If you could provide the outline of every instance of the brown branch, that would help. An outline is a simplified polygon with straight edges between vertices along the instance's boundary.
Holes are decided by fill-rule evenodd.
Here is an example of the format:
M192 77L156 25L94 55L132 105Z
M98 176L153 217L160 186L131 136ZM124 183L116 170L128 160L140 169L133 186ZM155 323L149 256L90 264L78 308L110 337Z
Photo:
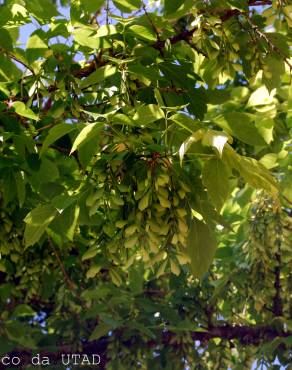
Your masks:
M162 92L173 92L179 94L181 94L187 92L189 91L186 89L174 87L158 87L158 90Z
M207 58L208 58L208 55L201 50L195 45L191 42L191 39L193 35L197 28L196 27L190 30L184 30L180 33L169 38L170 39L164 40L157 40L154 44L150 45L157 50L162 51L166 44L167 40L172 44L175 44L181 41L185 41L186 42L200 54L201 54Z
M106 62L104 61L99 61L101 62L97 64L96 60L92 60L92 61L86 64L85 67L81 68L75 72L74 73L74 77L79 78L83 78L88 76L98 68L106 64Z
M281 253L281 249L282 239L281 241L282 232L281 213L280 209L278 209L275 214L276 226L275 224L276 238L275 243L277 250L275 254L275 260L276 264L274 270L274 277L275 275L274 284L275 294L273 300L273 306L272 311L275 316L282 316L283 314L283 305L281 295L282 291L281 280L281 268L282 262Z
M291 72L292 70L292 65L289 60L286 54L279 48L278 48L268 36L268 35L260 30L258 26L254 24L248 16L245 17L245 18L254 32L258 37L259 38L264 40L267 44L271 51L275 52L280 56L281 56L290 69Z
M290 205L292 205L292 203L285 195L281 194L281 195L286 202Z
M210 14L219 15L222 22L224 22L233 17L244 13L238 9L229 9L217 8L213 8L213 9L205 11L204 9L201 13L204 12L209 12ZM248 6L252 6L254 7L259 6L272 5L272 1L271 0L261 1L253 0L249 0L248 5Z
M167 41L168 40L171 44L175 44L181 41L184 41L189 42L190 39L195 31L196 31L197 27L190 30L184 30L180 33L169 38L170 39L165 40L159 40L152 44L152 47L158 50L162 50L164 48Z
M261 0L257 1L259 0L249 0L248 5L251 6L259 6L272 5L272 1L270 0L265 0L259 1Z
M184 30L178 34L173 36L166 40L159 40L159 34L154 24L153 25L155 28L158 39L154 44L150 45L157 50L162 51L166 44L167 40L173 45L181 41L185 41L186 42L199 53L203 55L207 58L209 56L201 50L197 48L197 46L191 43L191 39L193 35L197 28L196 27L190 30ZM73 72L73 76L77 78L83 78L87 77L92 73L98 68L107 64L108 62L102 58L102 52L100 52L97 57L93 60L89 62L83 67ZM237 9L213 9L212 13L220 12L221 16L220 17L222 21L225 21L231 17L244 13ZM270 0L264 1L249 0L248 6L255 6L270 5L273 3ZM261 33L261 37L265 37L269 44L273 50L278 50L276 46L267 38L265 34L258 30ZM57 90L57 85L56 83L48 87L48 91L53 92ZM34 73L29 67L25 65L20 60L16 60L21 63L33 73ZM292 67L285 55L285 60L292 70ZM108 1L107 3L106 9L108 17ZM19 100L23 101L26 99L21 99ZM150 17L149 20L153 23Z
M55 125L53 124L49 124L44 126L43 126L40 128L39 128L35 130L39 133L44 130L50 128L51 128Z
M253 344L257 345L262 341L269 341L274 339L278 337L284 338L292 335L292 332L287 332L283 330L278 330L271 326L243 326L237 325L233 326L227 325L225 326L212 326L208 331L204 332L192 332L191 335L194 340L198 340L204 342L217 338L228 340L239 340L243 344Z
M275 291L275 295L273 299L273 308L272 310L275 316L282 316L283 312L281 294L281 283L280 279L281 267L280 269L281 263L281 256L278 252L277 254L276 252L275 257L277 264L274 270L275 279L274 284Z
M141 1L143 10L148 20L156 35L158 41L159 39L160 41L160 36L158 30L155 25L150 16L146 8L145 2Z
M54 254L56 257L57 261L59 265L65 280L70 291L72 292L73 296L76 296L81 302L81 300L77 287L71 279L67 273L67 272L61 259L58 252L53 243L51 239L52 238L48 238L49 245L50 245L54 252Z
M13 60L20 64L32 73L32 75L35 75L34 71L31 67L26 64L21 60L15 56L15 55L8 51L3 48L0 48L0 52L3 52L4 53Z

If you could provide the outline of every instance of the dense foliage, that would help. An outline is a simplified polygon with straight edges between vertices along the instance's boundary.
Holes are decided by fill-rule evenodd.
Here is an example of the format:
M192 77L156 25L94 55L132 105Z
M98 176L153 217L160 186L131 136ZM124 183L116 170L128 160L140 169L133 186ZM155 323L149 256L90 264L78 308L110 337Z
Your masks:
M292 7L286 0L166 0L145 2L138 0L74 0L57 4L49 0L6 0L0 8L0 355L19 355L26 370L34 353L50 354L51 363L55 364L60 353L98 353L102 359L101 369L250 369L252 364L277 369L280 364L292 366L292 280L291 157L292 99L291 75ZM30 25L26 46L20 45L18 39L25 25Z

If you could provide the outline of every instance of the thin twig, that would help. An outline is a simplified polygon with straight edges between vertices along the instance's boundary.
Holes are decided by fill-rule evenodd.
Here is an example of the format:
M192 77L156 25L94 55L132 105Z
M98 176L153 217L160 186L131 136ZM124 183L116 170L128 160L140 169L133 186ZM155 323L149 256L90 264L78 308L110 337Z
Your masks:
M109 10L110 12L109 7L109 0L107 0L106 3L106 9L105 7L106 13L106 25L109 25Z
M283 195L281 195L286 202L291 205L292 205L292 203L286 196L282 194Z
M34 71L31 67L26 64L21 60L13 54L10 52L2 48L0 48L0 52L6 53L8 57L9 57L20 64L32 73L32 75L35 75Z
M48 128L50 128L54 126L54 124L50 124L46 125L42 127L37 129L36 131L40 132Z
M160 36L158 30L155 25L150 16L146 8L145 2L141 1L143 10L146 16L154 31L157 37L157 40L160 40Z
M77 288L76 286L69 276L59 255L59 254L52 241L51 238L48 238L48 241L50 245L53 250L61 270L69 289L75 297L76 296L80 301L80 296L77 290Z
M218 15L220 18L222 22L224 22L235 16L242 14L242 11L238 9L227 9L215 7L217 8L207 9L202 9L199 14L205 13L209 13L213 15ZM251 6L255 7L260 6L272 5L272 1L270 0L259 1L255 0L249 0L248 4L249 8Z
M290 69L291 72L292 70L292 65L289 60L287 56L280 48L276 46L273 42L268 36L267 34L262 32L257 25L256 25L251 21L250 17L246 15L245 17L247 21L258 37L263 39L267 44L271 50L271 51L275 52L283 58L283 59L289 67Z
M174 87L158 87L157 89L162 92L173 92L177 94L187 93L190 90L183 88L181 88L173 86Z
M274 256L276 261L276 265L274 271L275 280L274 281L275 294L273 298L273 308L272 310L275 316L282 316L283 314L283 307L281 293L282 293L281 278L281 267L282 263L281 252L281 238L282 232L281 215L280 210L278 210L275 215L276 221L276 230L277 236L275 242L277 249L277 250Z

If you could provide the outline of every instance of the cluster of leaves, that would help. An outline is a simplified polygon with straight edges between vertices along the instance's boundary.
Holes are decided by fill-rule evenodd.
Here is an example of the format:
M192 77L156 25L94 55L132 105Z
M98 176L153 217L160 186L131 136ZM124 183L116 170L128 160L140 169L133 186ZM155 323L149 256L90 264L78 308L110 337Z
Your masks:
M139 0L72 0L70 6L65 2L58 6L49 0L7 0L0 8L0 273L0 354L15 350L87 351L92 342L104 357L103 364L109 369L140 368L162 369L197 368L248 368L254 360L273 362L276 356L285 365L292 361L287 349L291 343L290 322L291 242L290 238L291 166L292 89L291 84L291 6L282 1L220 1L168 0L144 3ZM17 41L23 25L34 27L24 48ZM255 189L261 189L261 200L251 206L259 196ZM268 339L274 339L269 345L258 346ZM246 222L253 211L251 227Z

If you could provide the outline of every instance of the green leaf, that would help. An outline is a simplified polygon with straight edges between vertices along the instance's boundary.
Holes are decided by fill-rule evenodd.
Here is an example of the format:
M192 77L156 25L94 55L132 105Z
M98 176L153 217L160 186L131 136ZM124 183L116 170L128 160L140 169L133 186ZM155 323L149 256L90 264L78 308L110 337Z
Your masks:
M25 223L35 225L41 225L45 223L46 224L50 223L55 216L56 212L56 209L52 206L47 204L45 205L39 205L27 214L24 220Z
M26 6L27 10L39 20L50 20L54 17L59 15L59 12L58 12L56 7L51 0L26 0Z
M96 153L99 152L100 148L100 137L98 136L92 136L86 143L86 145L81 146L78 151L78 157L81 164L85 169L87 165L88 165Z
M263 76L262 81L265 85L270 92L274 88L278 87L281 81L281 76L284 74L285 70L285 63L283 59L281 57L277 56L268 55L265 59L265 69L263 72Z
M274 134L273 136L275 122L272 118L262 117L260 116L262 115L258 115L256 119L256 126L259 132L264 139L267 144L269 144L273 141L274 137Z
M8 9L8 7L3 5L2 3L1 9L0 26L6 26L4 25L8 23L7 22L11 19L12 15L10 9Z
M76 197L71 195L69 195L66 193L64 194L60 194L53 198L51 202L53 206L57 209L60 214L66 209L70 206L75 202L76 202Z
M21 78L22 73L21 72L16 66L9 58L8 56L3 53L1 54L0 52L0 74L1 78L5 81L11 81L18 78ZM4 87L1 83L2 91ZM8 96L9 92L10 91L6 90Z
M14 175L16 186L20 209L23 205L25 200L26 193L25 182L24 177L22 172L14 172Z
M163 79L159 73L158 68L156 69L151 66L152 67L147 67L142 65L142 64L136 62L135 64L131 62L128 66L128 72L132 74L147 85L150 85L151 81L156 82ZM165 105L161 101L161 105Z
M174 0L168 1L166 0L164 3L164 7L165 15L171 14L176 12L175 11L184 3L184 0Z
M13 200L16 196L16 190L14 174L12 168L7 168L7 170L5 171L0 171L1 175L3 176L3 180L4 200L4 206L6 205ZM12 165L11 161L10 164L8 161L8 164Z
M25 336L25 329L22 324L18 321L8 321L5 326L5 330L9 339L16 340Z
M94 264L94 266L93 264L87 272L86 275L87 279L93 278L98 274L102 267L101 265Z
M214 234L210 227L201 221L193 219L190 226L187 244L187 253L191 260L191 268L192 272L195 277L200 278L207 272L213 260L216 250L217 246L217 242Z
M43 36L40 31L39 33L35 33L29 37L29 38L26 45L26 56L29 63L31 63L41 57L45 56L46 51L48 50L48 46L44 41L41 36Z
M118 31L115 25L102 25L98 30L96 34L96 37L103 37L111 35L118 33Z
M145 39L145 40L154 42L157 40L157 36L154 31L150 28L140 25L133 25L129 27L128 30L135 34L137 38Z
M247 3L243 2L240 0L228 0L228 5L229 3L232 7L233 8L244 11L248 11L248 7Z
M174 7L176 8L175 11L170 14L170 13L171 12L167 13L167 19L179 19L189 12L188 11L194 6L194 4L193 0L185 0L180 3L183 3L179 6L178 7L179 3L178 0L170 0L172 1L166 0L165 3L167 2L171 3L174 2L174 5L172 5L173 9Z
M136 322L133 321L126 324L130 328L132 328L139 331L150 338L152 338L154 341L156 338L156 337L155 333L148 328L143 325L143 324Z
M207 189L209 195L218 212L220 211L227 198L229 194L229 174L228 167L223 163L221 159L216 158L212 158L206 162L204 166L202 174L202 178L203 182Z
M98 250L97 246L94 246L92 247L85 252L82 257L82 261L84 261L95 257L98 252Z
M92 49L97 49L99 48L101 43L99 38L97 36L96 38L96 33L92 28L86 27L77 27L73 32L74 38L80 45L88 47Z
M182 165L183 159L186 153L190 148L192 144L202 139L204 132L202 129L200 129L195 132L181 144L179 151L180 164Z
M120 275L117 271L116 269L112 268L109 271L109 275L112 281L115 285L119 287L120 286L122 285L122 280Z
M140 211L143 211L148 207L149 203L149 192L147 192L140 200L138 206L138 207Z
M102 323L99 323L92 333L89 338L89 341L97 340L104 336L106 336L108 333L112 328L112 326L106 323L100 322Z
M29 108L22 102L18 101L17 101L13 103L12 106L17 114L24 117L38 121L37 120L39 119L37 115Z
M0 47L6 49L8 51L12 51L13 49L13 42L10 34L6 29L2 28L0 28Z
M138 268L134 268L130 269L129 274L129 286L131 290L134 294L141 294L143 291L143 284L144 282L143 271L144 273L142 265L139 265Z
M25 247L28 247L37 243L46 230L46 229L48 225L36 225L38 226L28 224L25 228L24 237L25 243Z
M34 209L26 216L24 220L26 224L25 230L24 234L25 246L28 247L38 242L41 237L46 230L47 226L52 222L55 217L57 213L56 209L50 205L39 205Z
M232 142L232 138L228 135L226 133L213 130L208 130L204 135L202 139L202 144L208 146L210 146L214 148L218 151L219 156L222 157L222 154L224 147L228 141Z
M139 122L140 125L146 125L153 122L158 120L164 118L164 113L162 109L157 105L153 104L148 104L150 105L142 106L138 107L138 108L133 118L134 120Z
M273 44L274 45L280 50L282 55L285 55L286 58L289 58L290 54L289 46L290 46L288 42L287 37L283 34L279 32L267 32L266 34L269 39ZM280 54L276 52L275 50L274 55L280 59L284 60Z
M228 145L226 145L223 154L223 159L226 164L232 169L234 169L239 172L240 176L242 176L246 182L255 188L263 189L264 190L273 197L277 198L279 193L278 189L278 185L276 181L268 170L260 163L253 158L245 157L239 155Z
M51 128L47 136L44 141L40 152L40 156L42 156L47 150L49 146L62 137L72 131L76 129L76 126L71 124L61 123Z
M34 338L31 337L30 327L26 324L17 320L10 320L5 323L5 331L9 339L13 340L14 341L20 345L26 348L34 349L36 348L36 344Z
M267 86L261 86L252 93L248 101L247 106L250 107L262 105L265 105L273 103L274 97L274 93L270 93L266 87Z
M55 162L46 158L43 158L40 166L39 171L37 171L33 178L38 181L41 182L45 183L47 182L51 182L59 178L60 173L58 167Z
M265 155L258 161L262 164L268 169L270 169L278 166L278 161L277 163L278 158L276 154L272 153L269 153Z
M83 80L80 84L80 88L83 89L101 82L115 74L117 72L117 68L115 66L107 65L106 66L99 68Z
M289 347L292 346L292 336L289 336L283 339L282 340L285 344L289 346Z
M71 154L78 149L88 141L95 136L99 134L99 133L103 127L103 123L99 122L89 124L81 130L81 131L77 136L74 142L71 150L70 153Z
M90 13L94 13L98 11L103 5L105 2L105 0L81 0L81 2L80 3L82 8L86 11Z
M135 126L135 121L130 117L124 114L122 114L118 113L120 114L115 114L111 119L112 123L114 124L130 126Z
M36 312L29 306L25 304L21 304L17 306L13 312L12 316L13 315L15 317L35 316Z
M50 229L51 229L60 236L65 237L69 240L72 241L74 237L74 233L76 228L79 215L80 211L80 207L76 204L73 204L69 206L57 216L56 216L54 220L50 225Z
M137 10L141 7L141 1L139 0L113 0L114 5L121 11L127 13Z
M199 127L199 122L184 114L180 113L176 113L170 117L170 120L173 121L186 130L192 133L194 133L200 126Z
M247 144L256 146L259 145L266 145L265 141L258 131L254 123L255 117L254 115L248 113L236 112L230 112L218 117L214 119L214 122L228 133L233 136Z

